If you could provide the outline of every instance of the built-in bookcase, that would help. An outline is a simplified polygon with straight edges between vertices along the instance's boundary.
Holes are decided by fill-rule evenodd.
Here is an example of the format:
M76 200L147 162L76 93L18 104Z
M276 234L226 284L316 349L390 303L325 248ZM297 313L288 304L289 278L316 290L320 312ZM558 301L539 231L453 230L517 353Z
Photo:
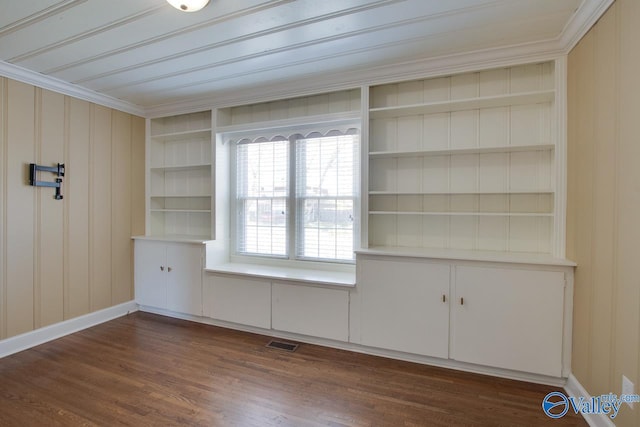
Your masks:
M212 238L212 134L211 111L205 111L150 120L148 144L148 183L147 187L148 203L148 226L147 235L152 236L180 240L207 240Z
M369 87L369 103L368 246L460 249L516 252L553 253L554 223L556 219L557 144L556 80L554 62L550 62Z

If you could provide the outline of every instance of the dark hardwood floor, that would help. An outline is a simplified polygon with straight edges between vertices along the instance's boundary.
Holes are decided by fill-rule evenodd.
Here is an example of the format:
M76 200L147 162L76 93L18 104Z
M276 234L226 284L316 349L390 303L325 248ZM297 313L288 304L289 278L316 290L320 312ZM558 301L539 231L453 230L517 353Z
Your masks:
M304 344L294 354L266 348L269 337L235 331L144 313L135 313L0 360L0 426L111 426L115 425L264 426L587 426L581 418L572 413L558 420L548 419L540 407L543 397L555 388L437 368Z

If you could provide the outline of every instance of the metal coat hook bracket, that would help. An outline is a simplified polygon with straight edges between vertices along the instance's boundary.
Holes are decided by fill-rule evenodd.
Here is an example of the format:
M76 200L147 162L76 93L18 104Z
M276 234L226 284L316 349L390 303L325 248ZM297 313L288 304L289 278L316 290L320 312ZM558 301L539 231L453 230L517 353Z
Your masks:
M29 184L33 186L46 187L54 187L56 192L54 197L57 201L63 199L61 192L61 188L62 178L65 174L65 165L60 163L53 167L38 165L32 162L30 165ZM56 174L58 178L55 179L55 182L47 181L37 181L37 171L43 171L50 172Z

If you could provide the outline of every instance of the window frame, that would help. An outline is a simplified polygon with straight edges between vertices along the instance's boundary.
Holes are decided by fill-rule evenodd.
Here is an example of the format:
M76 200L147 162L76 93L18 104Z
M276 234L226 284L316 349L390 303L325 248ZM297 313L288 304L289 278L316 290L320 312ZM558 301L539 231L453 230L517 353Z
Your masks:
M233 262L263 263L288 267L307 268L336 266L351 267L355 265L355 254L351 260L297 256L296 245L302 233L297 230L297 217L299 200L304 200L305 196L298 198L296 192L296 141L302 139L310 139L316 137L332 137L331 132L340 131L342 135L356 135L357 150L354 154L353 187L355 194L351 197L337 195L331 199L346 199L353 200L352 250L356 250L360 242L361 176L361 160L362 142L360 125L358 121L349 120L331 123L314 124L306 123L301 126L289 126L276 129L261 130L251 129L235 132L233 138L226 136L226 142L231 143L230 152L230 257ZM237 184L238 180L238 146L240 141L248 139L253 140L266 135L276 136L289 135L285 138L288 142L288 194L285 201L288 211L286 234L286 246L287 254L283 256L267 254L239 252L238 247L239 237ZM314 136L316 133L323 136Z

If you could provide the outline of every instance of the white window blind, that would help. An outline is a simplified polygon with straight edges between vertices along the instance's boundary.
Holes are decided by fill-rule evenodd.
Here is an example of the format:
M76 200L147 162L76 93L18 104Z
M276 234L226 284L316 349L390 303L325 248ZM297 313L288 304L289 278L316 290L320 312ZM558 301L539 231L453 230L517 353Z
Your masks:
M358 162L358 141L356 135L348 135L322 136L314 136L295 140L296 160L296 232L297 238L295 248L297 258L332 260L353 260L355 205L357 193L357 184L355 178L355 166Z
M354 262L353 252L357 217L355 210L358 198L359 138L357 129L350 128L345 130L299 133L288 136L264 136L252 139L243 139L236 143L235 199L235 252L240 255L255 255L304 260L339 262Z
M268 141L260 139L252 142L243 141L237 145L237 156L236 207L238 212L237 229L237 251L246 254L258 254L285 257L288 249L287 236L289 185L289 140Z

